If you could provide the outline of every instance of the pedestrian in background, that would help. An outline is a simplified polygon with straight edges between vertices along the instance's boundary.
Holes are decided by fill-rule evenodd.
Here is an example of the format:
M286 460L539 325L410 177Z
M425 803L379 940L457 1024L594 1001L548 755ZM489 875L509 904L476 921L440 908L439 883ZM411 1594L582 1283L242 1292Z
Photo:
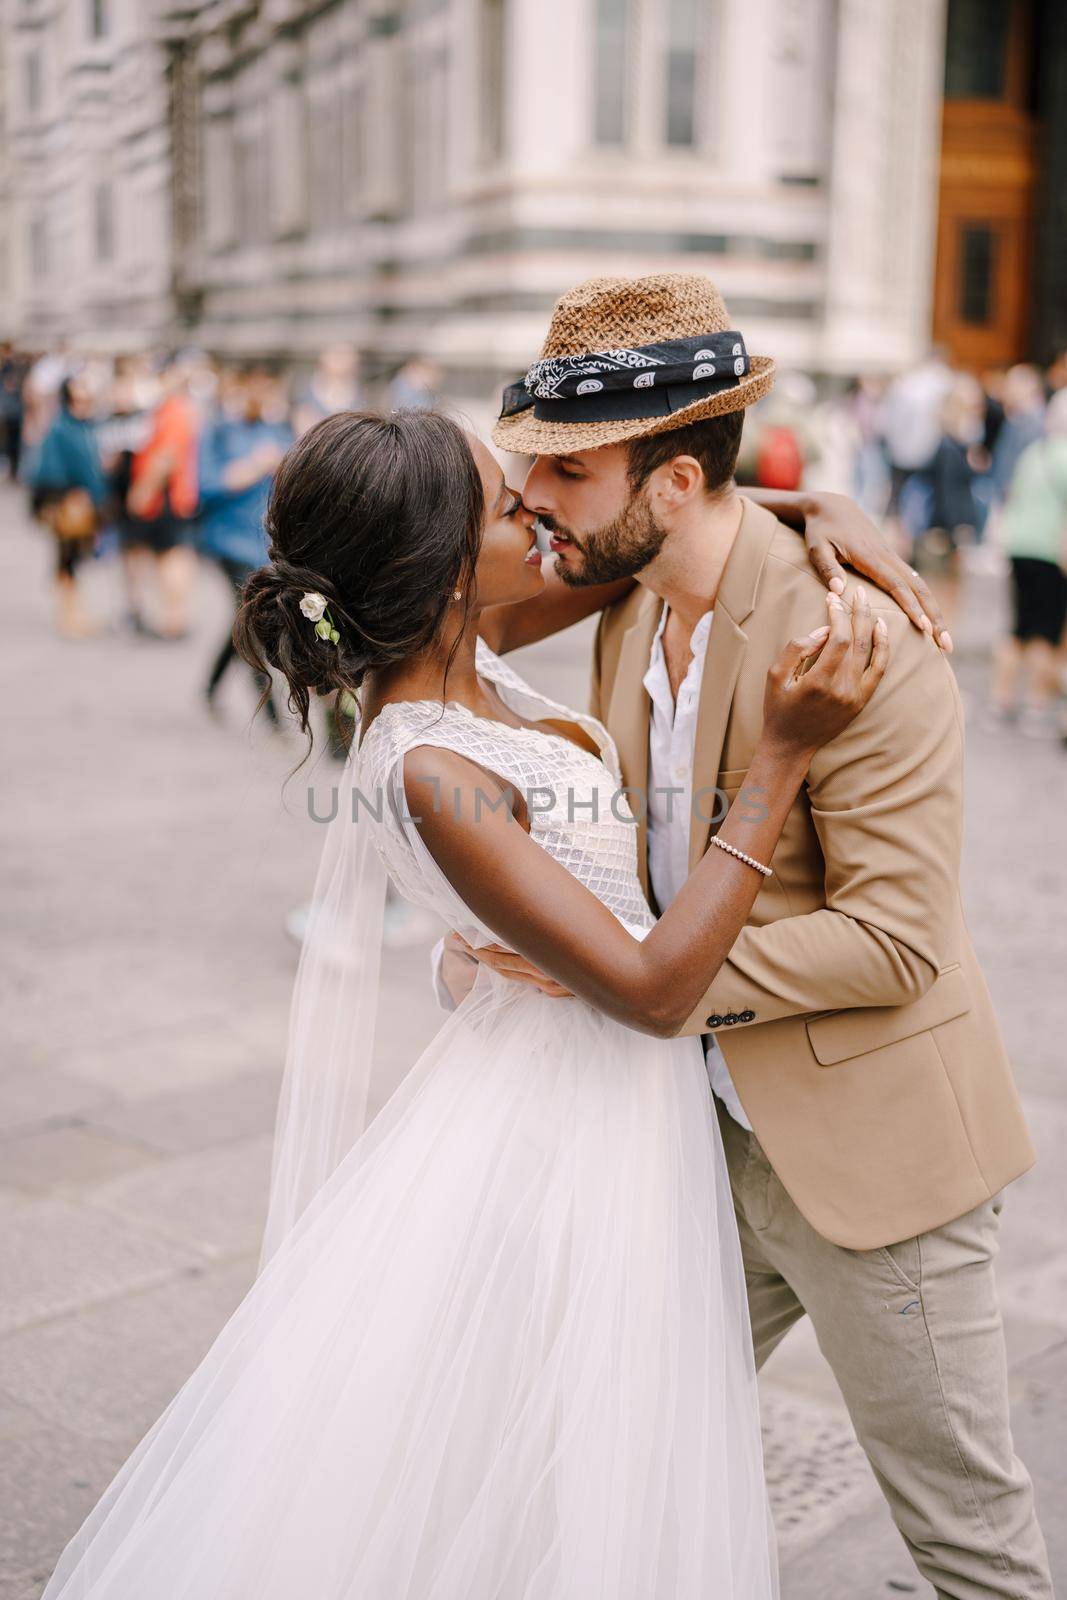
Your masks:
M954 564L960 548L974 543L980 514L974 492L978 455L981 449L985 419L985 399L981 386L973 376L961 373L957 375L941 409L942 435L930 468L932 495L928 534L933 535L936 553L946 557Z
M433 409L442 377L439 367L434 362L420 357L414 357L406 361L394 375L389 386L389 404L392 410L409 409Z
M102 462L108 482L110 519L127 593L127 624L135 632L152 632L142 620L137 602L136 581L137 574L130 560L130 519L126 504L134 457L149 435L158 388L156 377L147 358L122 356L116 359L108 397L108 415L97 426L97 438Z
M1002 505L1006 502L1018 461L1027 447L1041 437L1044 431L1045 387L1040 371L1034 366L1020 364L1011 368L1005 376L1002 393L1003 421L997 431L992 451L991 474L995 503Z
M359 355L349 344L332 344L320 353L313 376L300 392L295 409L294 418L296 434L302 434L317 421L340 412L359 410L365 404L359 374Z
M854 429L855 447L851 489L859 505L872 517L879 517L885 512L889 495L889 470L880 430L881 414L886 390L884 380L876 374L859 374L850 387L847 402L847 408Z
M162 399L155 410L148 436L132 460L127 502L127 561L140 580L149 565L154 569L162 607L156 637L175 641L188 637L190 600L196 569L194 542L199 499L198 460L201 420L190 389L203 362L197 352L179 352L162 371ZM139 617L144 585L130 586L133 610Z
M7 341L0 346L0 441L8 466L9 477L13 481L18 479L21 453L24 402L23 391L28 365L24 357Z
M286 413L284 393L277 379L264 367L254 367L239 375L228 375L220 386L220 407L204 428L198 456L199 498L201 517L200 552L216 563L230 582L237 605L247 576L268 561L264 518L274 473L294 437ZM212 667L204 692L210 709L219 686L237 652L229 629ZM257 689L268 691L264 709L270 721L277 726L280 717L269 693L270 680L255 674Z
M818 395L813 381L805 372L785 371L776 381L775 389L755 406L743 434L737 463L736 482L770 489L797 490L805 479L805 469L819 457L819 446L812 420Z
M35 457L60 407L60 388L64 379L73 375L78 367L70 355L67 340L60 338L54 348L38 353L30 360L23 387L23 418L22 441L23 450Z
M1012 568L1013 632L997 649L989 715L997 727L1017 719L1020 731L1032 737L1054 737L1058 735L1059 649L1067 619L1067 389L1057 391L1048 407L1044 436L1030 443L1018 458L1001 520L1000 537ZM1023 709L1017 709L1022 679Z
M888 388L882 407L880 426L890 473L890 494L886 515L900 548L911 550L930 524L932 494L931 469L942 435L941 409L952 388L954 376L941 351L933 349L922 362L895 378Z
M55 579L58 607L57 630L65 638L86 638L97 631L84 606L76 577L79 569L94 550L107 491L94 426L95 396L84 376L64 377L58 389L58 409L36 453L31 484L31 506L35 515L51 529L56 549Z

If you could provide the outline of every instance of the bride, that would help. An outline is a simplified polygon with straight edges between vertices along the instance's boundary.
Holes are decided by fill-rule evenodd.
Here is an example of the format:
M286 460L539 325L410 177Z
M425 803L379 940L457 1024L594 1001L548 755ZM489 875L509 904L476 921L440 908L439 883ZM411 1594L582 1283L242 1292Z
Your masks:
M201 1363L127 1461L61 1557L43 1600L688 1600L766 1600L778 1592L742 1266L721 1144L699 1039L675 1036L742 929L812 754L859 713L882 677L889 647L867 608L831 603L828 627L785 644L766 684L764 731L748 775L766 803L735 802L709 851L658 923L638 887L635 831L610 737L598 722L537 695L489 647L505 608L542 590L532 517L485 448L439 414L333 416L306 433L281 463L268 516L271 563L249 579L235 632L243 655L284 673L305 731L311 692L361 689L362 721L329 829L296 982L260 1275ZM474 944L504 941L570 992L554 999L481 968L473 989L383 1104L372 1055L385 876ZM585 591L575 604L602 604L606 592Z

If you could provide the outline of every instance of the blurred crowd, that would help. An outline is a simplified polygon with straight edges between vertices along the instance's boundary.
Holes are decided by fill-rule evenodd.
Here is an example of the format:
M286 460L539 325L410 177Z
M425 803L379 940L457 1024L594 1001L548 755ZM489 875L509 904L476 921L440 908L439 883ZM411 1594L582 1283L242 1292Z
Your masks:
M200 569L206 562L219 571L232 591L235 612L247 576L269 559L264 517L275 471L293 439L324 417L367 404L357 351L344 344L323 349L307 379L295 380L274 363L218 363L196 348L104 359L73 353L62 345L43 353L26 352L0 344L0 443L9 479L24 487L33 516L50 539L56 632L67 639L84 640L117 629L160 644L187 639L196 629ZM433 407L441 376L431 363L415 357L402 365L374 397L390 407ZM218 690L237 657L230 624L210 655L199 691L206 710L219 718ZM350 749L357 707L350 696L322 707L329 752L340 762ZM101 561L117 576L116 619L91 614L82 583L88 566ZM392 895L386 909L386 940L394 947L427 937L426 917ZM274 729L286 725L271 679L246 667L263 699L263 711ZM300 906L286 918L286 929L298 943L304 938L310 907Z
M245 577L268 558L263 519L274 470L291 441L323 416L368 404L356 349L330 345L302 380L267 362L219 363L196 349L104 359L77 355L61 345L39 354L0 345L0 437L9 475L24 486L34 515L53 537L56 628L68 638L86 638L100 628L84 604L79 577L87 562L110 557L121 586L121 626L142 637L167 641L189 636L199 563L210 562L224 576L237 600ZM956 369L937 350L893 379L861 375L846 390L822 396L808 375L785 371L745 425L738 481L775 489L828 488L851 494L916 566L951 579L972 571L1005 578L1013 619L991 662L987 721L1038 737L1064 737L1064 637L1067 596L1067 352L1044 371L1026 364L977 376ZM373 399L388 406L432 406L440 398L441 372L415 357L375 388ZM201 688L208 709L236 656L228 632L218 645ZM333 753L343 755L350 727L336 727L328 716ZM281 719L267 681L264 713L276 727Z
M1067 351L1044 371L1027 363L977 376L953 368L937 349L921 363L893 378L860 376L843 394L819 401L813 382L801 373L784 373L747 423L738 474L744 482L770 488L822 487L850 494L880 524L915 568L939 574L945 584L969 572L1004 577L1009 585L1012 624L993 655L986 721L1036 737L1064 737L1064 627L1067 620Z
M64 345L36 355L0 345L0 438L9 478L25 486L32 514L53 538L56 632L73 639L91 638L106 626L89 614L80 580L89 561L110 560L121 585L121 626L142 638L173 642L190 636L199 564L209 561L225 576L237 603L246 576L268 560L264 516L275 469L292 441L322 417L365 404L358 353L346 344L324 348L307 380L296 382L270 362L218 363L194 347L160 355L141 353L109 359L73 354ZM395 372L386 392L390 406L434 405L439 375L429 363L412 359ZM217 691L236 655L229 632L220 642L202 687L205 705L214 711ZM258 682L267 718L277 727L281 719L268 682ZM330 729L336 754L343 753L343 730Z

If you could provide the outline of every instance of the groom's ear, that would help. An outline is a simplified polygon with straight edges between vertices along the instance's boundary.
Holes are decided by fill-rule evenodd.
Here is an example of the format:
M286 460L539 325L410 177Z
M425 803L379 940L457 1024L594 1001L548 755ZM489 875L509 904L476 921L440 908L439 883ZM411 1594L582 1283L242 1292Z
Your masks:
M660 464L649 476L646 487L653 505L663 512L678 511L698 497L703 497L705 490L705 475L700 462L693 455L679 454Z

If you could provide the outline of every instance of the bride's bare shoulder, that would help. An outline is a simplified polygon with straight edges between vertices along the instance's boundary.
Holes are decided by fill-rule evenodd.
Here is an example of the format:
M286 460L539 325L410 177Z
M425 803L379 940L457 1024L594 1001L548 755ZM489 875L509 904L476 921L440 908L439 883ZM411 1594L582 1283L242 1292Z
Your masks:
M434 834L466 827L505 813L528 827L525 800L519 791L503 776L448 745L433 743L416 743L404 752L402 764L403 785L409 813L422 832Z

